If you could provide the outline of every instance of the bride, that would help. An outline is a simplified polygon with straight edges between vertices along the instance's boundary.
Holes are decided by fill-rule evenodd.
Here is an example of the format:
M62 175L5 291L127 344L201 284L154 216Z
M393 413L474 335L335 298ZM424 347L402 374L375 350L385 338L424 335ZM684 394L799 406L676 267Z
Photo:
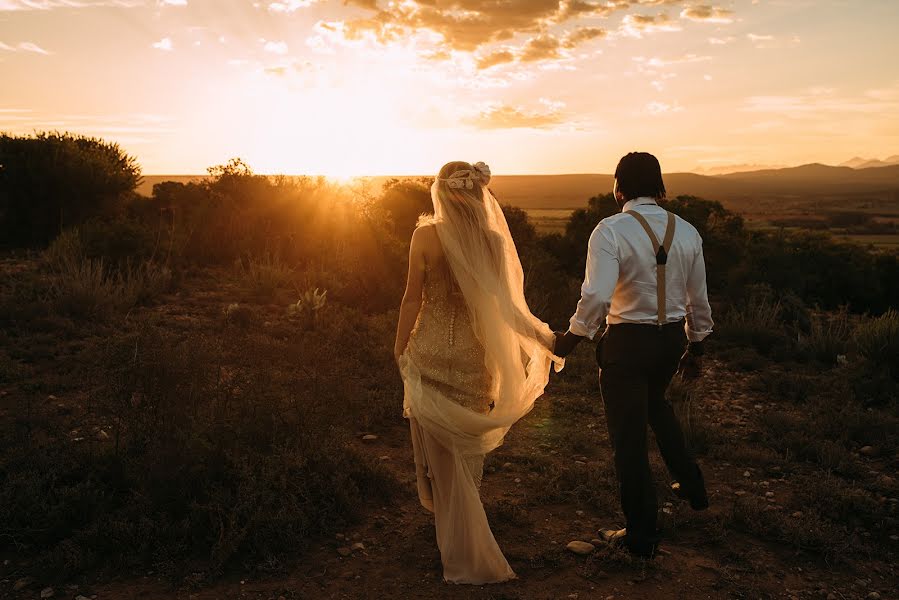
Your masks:
M516 577L491 532L479 494L485 454L498 447L512 424L528 413L548 382L550 365L562 368L562 360L552 354L554 337L550 327L531 314L524 297L522 268L502 210L488 189L490 169L483 163L450 162L443 166L431 188L435 216L422 218L412 237L407 285L401 306L394 352L405 384L404 416L409 418L420 502L435 515L436 534L446 582L476 584L502 582Z

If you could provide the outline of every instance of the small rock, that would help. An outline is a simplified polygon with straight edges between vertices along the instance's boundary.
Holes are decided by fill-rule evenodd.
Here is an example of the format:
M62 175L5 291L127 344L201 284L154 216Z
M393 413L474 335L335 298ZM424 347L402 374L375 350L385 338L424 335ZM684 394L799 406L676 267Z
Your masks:
M600 539L594 538L590 540L590 543L594 545L595 546L599 546L603 544L603 543Z
M341 556L346 557L350 556L353 552L349 549L351 548L344 547L341 547L337 548L337 553Z
M514 481L515 483L520 484L522 480L519 478L515 478Z
M765 497L768 498L772 498L775 496L774 492L770 491L769 491L765 493Z
M743 477L746 478L747 478L751 477L751 473L748 471L744 471L743 473Z
M53 597L55 593L52 587L45 587L40 593L40 598L43 599L49 598Z
M79 595L76 596L74 600L91 600L87 597L79 594Z
M345 535L341 533L337 533L334 537L338 540L343 540L345 539Z
M14 591L19 591L27 587L33 583L33 578L28 577L18 579L15 583L13 587Z
M576 515L579 516L579 517L584 515L584 511L582 510L576 510Z
M859 449L859 454L868 457L876 457L879 453L877 449L869 445L866 445Z
M828 594L826 600L838 600L836 594L832 592Z
M378 439L378 436L373 434L367 434L362 436L362 440L365 441L374 441Z
M567 544L566 548L573 553L580 555L587 555L591 553L595 550L595 546L590 543L577 540L573 540Z
M870 600L881 600L881 596L878 592L874 591L872 591L867 595L867 599Z
M96 434L96 439L101 441L105 441L110 439L110 435L104 430L100 429Z
M579 466L584 466L587 464L584 462L579 460L575 460L574 463Z
M894 485L897 481L893 477L883 474L878 479L878 483L884 486L890 487Z
M361 542L357 542L353 544L352 543L351 550L354 551L364 551L365 547L363 543Z
M511 462L505 462L502 466L503 469L509 469L513 466Z
M743 490L738 490L734 492L736 496L740 497L745 495L747 493Z
M390 456L386 455L384 455L379 457L379 460L384 461L390 460Z
M804 514L800 511L794 511L791 516L794 518L801 518L803 515Z
M54 401L58 399L57 396L50 394L52 395L48 395L47 400L50 401Z

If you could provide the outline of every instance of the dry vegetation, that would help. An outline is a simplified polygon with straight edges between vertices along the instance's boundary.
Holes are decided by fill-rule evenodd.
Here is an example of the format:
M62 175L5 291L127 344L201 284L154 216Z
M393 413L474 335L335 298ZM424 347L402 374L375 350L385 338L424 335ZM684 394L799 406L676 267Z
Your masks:
M112 210L104 203L44 242L6 252L0 269L0 595L36 597L49 585L57 597L96 593L98 597L293 598L419 597L538 598L581 597L890 598L899 594L895 561L899 547L899 428L899 315L895 312L897 257L872 254L816 234L747 232L741 219L717 204L683 196L667 204L697 225L705 241L718 324L711 340L709 374L698 386L672 388L672 400L707 473L713 509L695 514L666 494L664 468L655 462L666 535L665 554L648 564L603 549L584 559L564 552L565 542L595 537L597 528L620 520L591 345L581 347L535 409L488 460L483 494L494 531L521 579L504 586L462 590L441 584L430 518L417 506L407 432L401 418L401 387L390 353L409 231L429 200L420 181L393 181L376 196L333 187L323 181L257 177L239 161L214 169L206 182L159 184L150 198L122 194ZM539 236L522 210L507 208L507 216L523 258L531 306L559 328L575 303L588 231L613 207L600 196L574 214L559 234ZM4 180L0 192L4 203L23 191Z

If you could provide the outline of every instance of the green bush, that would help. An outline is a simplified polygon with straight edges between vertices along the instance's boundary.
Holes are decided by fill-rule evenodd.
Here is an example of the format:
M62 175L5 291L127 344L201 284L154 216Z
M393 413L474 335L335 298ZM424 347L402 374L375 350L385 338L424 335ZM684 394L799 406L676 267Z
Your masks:
M880 316L862 321L853 333L853 340L861 356L875 367L884 370L894 379L899 380L899 313L895 310L890 310Z
M91 413L80 419L74 431L49 429L28 414L30 439L5 443L0 477L0 521L7 536L0 537L0 550L38 559L32 569L62 579L105 567L116 574L131 569L154 569L176 578L198 570L211 577L236 560L252 567L273 557L294 556L306 549L316 536L346 526L359 516L367 503L387 500L398 486L379 462L354 450L346 434L363 425L363 415L383 407L362 407L379 403L365 388L382 388L387 365L374 358L361 314L352 314L358 336L345 336L343 346L361 346L357 356L343 348L321 344L319 339L346 332L339 317L320 334L297 333L285 342L251 330L179 335L165 332L158 321L144 322L106 340L97 340L89 354L97 363L80 375L91 392ZM361 386L358 377L369 372L359 366L363 357L379 368ZM395 418L402 411L396 398L383 400ZM348 406L349 393L362 396ZM345 363L335 360L336 354L346 355Z
M0 239L5 247L29 247L46 245L65 228L73 227L93 217L113 215L123 210L124 203L133 193L140 180L140 168L134 158L126 154L117 144L105 142L99 139L58 133L40 133L33 136L18 137L0 133Z
M55 265L49 281L49 297L56 311L70 317L82 319L106 319L115 314L126 312L135 306L149 302L168 290L172 280L172 273L168 268L149 261L133 265L127 265L118 270L109 269L102 259L91 259L63 258Z

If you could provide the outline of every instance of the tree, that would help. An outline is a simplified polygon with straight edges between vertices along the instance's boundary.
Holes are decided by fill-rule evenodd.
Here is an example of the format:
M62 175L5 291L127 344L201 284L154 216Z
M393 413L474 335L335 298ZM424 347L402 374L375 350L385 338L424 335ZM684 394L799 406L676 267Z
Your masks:
M94 217L111 215L121 209L125 200L132 196L140 180L140 168L135 159L127 154L116 144L93 138L63 133L40 133L34 136L18 137L0 133L0 240L0 244L10 247L31 247L47 245L63 228L74 226Z
M379 200L381 207L389 213L393 224L393 232L396 237L402 240L409 241L420 215L435 212L430 193L430 182L426 179L413 180L409 179L391 179L384 184L383 191Z

